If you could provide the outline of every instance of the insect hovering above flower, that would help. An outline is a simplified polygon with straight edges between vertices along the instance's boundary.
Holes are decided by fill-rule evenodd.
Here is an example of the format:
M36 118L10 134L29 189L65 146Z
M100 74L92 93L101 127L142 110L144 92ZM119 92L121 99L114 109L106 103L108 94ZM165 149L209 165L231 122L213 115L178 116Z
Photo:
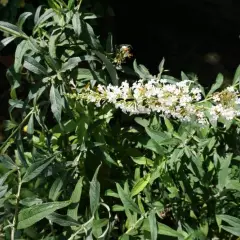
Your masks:
M123 44L118 46L116 52L116 56L114 60L114 64L115 63L118 65L120 65L125 62L127 58L130 58L134 55L130 52L132 51L132 46L128 44Z

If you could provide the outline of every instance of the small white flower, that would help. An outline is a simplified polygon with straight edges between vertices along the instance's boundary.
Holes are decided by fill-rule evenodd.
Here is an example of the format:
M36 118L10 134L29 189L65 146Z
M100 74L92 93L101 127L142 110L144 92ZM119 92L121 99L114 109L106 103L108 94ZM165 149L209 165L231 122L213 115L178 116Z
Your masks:
M235 102L235 104L238 104L239 106L240 102L240 98L237 98Z
M229 86L231 87L227 87L227 91L231 92L235 92L235 90L233 86Z
M164 84L168 82L167 81L166 79L161 79L160 82Z
M219 102L220 100L220 99L219 95L215 95L211 98L213 98L214 102Z
M201 89L199 88L194 88L190 91L192 92L190 93L197 94L201 93Z

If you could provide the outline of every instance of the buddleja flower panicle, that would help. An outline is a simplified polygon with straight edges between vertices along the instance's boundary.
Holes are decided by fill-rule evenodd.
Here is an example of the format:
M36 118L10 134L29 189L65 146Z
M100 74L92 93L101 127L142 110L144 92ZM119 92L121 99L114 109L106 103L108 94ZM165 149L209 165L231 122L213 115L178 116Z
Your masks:
M223 118L227 120L232 120L240 115L240 102L239 93L235 88L231 86L220 92L215 93L207 99L210 104L210 107L206 107L203 103L207 101L203 97L202 91L193 81L187 80L174 83L169 83L167 79L160 79L154 78L146 82L141 79L133 83L131 87L127 81L122 82L120 86L114 86L110 84L106 86L99 84L94 90L89 87L83 89L80 94L74 96L77 99L82 99L95 104L98 107L105 103L113 104L115 108L121 109L124 113L137 114L149 114L156 112L169 118L177 119L183 122L195 121L202 125L217 121L219 118Z

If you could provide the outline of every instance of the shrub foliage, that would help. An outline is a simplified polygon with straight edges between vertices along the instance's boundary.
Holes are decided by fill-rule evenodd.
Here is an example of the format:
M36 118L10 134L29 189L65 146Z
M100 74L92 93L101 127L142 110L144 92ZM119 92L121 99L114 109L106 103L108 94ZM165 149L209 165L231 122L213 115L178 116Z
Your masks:
M55 4L51 4L51 9L40 5L33 16L30 12L22 13L16 25L0 21L0 29L8 36L0 42L3 47L12 41L17 41L14 65L8 69L7 76L11 85L9 107L10 119L6 122L7 140L0 145L0 235L5 239L43 239L47 240L60 239L122 239L177 239L181 240L194 239L237 239L240 235L240 210L239 131L239 94L240 68L236 72L231 88L221 89L223 78L221 74L208 93L196 82L183 73L181 81L163 74L163 61L159 65L159 76L151 76L145 67L134 62L135 75L142 79L138 88L133 84L138 91L131 95L131 84L120 82L119 71L127 72L121 64L130 56L130 46L122 46L118 49L113 48L110 34L105 48L94 33L92 25L97 16L91 13L81 11L81 2L56 0ZM193 94L200 94L201 100L192 98L190 102L196 111L191 113L191 118L186 117L190 110L186 96L193 89ZM31 36L27 35L23 29L26 18L30 18L34 23ZM174 106L159 109L159 103L170 104L165 98L178 96ZM188 88L182 96L178 95L176 89L187 83ZM158 81L159 85L155 87L155 92L150 94L151 81ZM203 109L204 121L198 121L198 109ZM167 95L156 95L164 89Z

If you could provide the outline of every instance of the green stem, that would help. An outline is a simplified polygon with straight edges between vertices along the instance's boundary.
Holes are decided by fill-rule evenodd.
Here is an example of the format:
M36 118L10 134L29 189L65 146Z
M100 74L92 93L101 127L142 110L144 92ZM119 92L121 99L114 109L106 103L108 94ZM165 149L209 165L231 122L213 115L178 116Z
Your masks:
M22 126L31 115L33 112L33 110L31 110L26 116L23 120L18 126L11 134L7 139L2 145L0 148L0 153L3 154L5 153L6 149L4 149L4 148L8 142L17 132Z
M79 0L79 2L77 8L78 12L80 9L80 5L81 7L82 0Z
M15 212L12 224L11 235L11 240L15 240L15 233L18 221L19 204L20 198L21 188L22 184L21 177L21 173L19 169L18 170L18 188L16 196L16 201Z

